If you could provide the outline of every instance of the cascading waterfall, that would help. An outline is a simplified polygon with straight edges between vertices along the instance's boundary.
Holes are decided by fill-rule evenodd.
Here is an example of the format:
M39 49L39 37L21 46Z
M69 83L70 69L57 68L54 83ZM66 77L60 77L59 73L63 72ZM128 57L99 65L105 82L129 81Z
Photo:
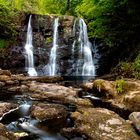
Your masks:
M93 61L92 53L91 48L92 46L88 38L87 31L87 26L83 19L79 19L79 35L78 40L75 40L74 41L72 48L72 54L73 56L74 48L78 47L78 55L75 68L75 72L76 76L95 76L95 67ZM76 46L74 45L79 44ZM77 41L77 43L75 42Z
M51 50L50 56L49 67L49 76L55 76L57 74L56 65L57 50L58 46L58 30L59 22L59 18L56 18L54 22L53 31L53 46Z
M83 67L82 70L82 75L85 76L95 76L95 67L93 61L92 53L91 48L92 46L88 38L87 31L87 26L82 18L81 20L80 18L80 24L82 24L82 28L83 32L82 31L83 35L83 44L82 42L83 47L84 61Z
M26 62L26 66L29 76L37 76L37 73L34 67L34 61L33 52L32 37L32 32L31 21L31 17L33 16L30 15L28 24L27 33L27 37L25 46L25 50L26 56L25 55Z

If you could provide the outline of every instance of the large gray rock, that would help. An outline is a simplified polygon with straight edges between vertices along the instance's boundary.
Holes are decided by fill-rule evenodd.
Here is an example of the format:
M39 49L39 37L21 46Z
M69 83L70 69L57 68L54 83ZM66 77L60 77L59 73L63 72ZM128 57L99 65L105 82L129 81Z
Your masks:
M132 122L132 123L136 129L140 132L140 112L134 112L130 114L129 117L129 118Z
M77 111L72 113L72 118L73 118L75 122L75 126L73 128L63 129L63 133L66 134L69 132L72 133L76 135L77 134L85 135L88 139L89 140L134 140L139 138L135 132L134 131L131 125L124 120L115 113L109 110L101 108L79 108Z
M56 120L56 122L58 118L58 120L61 119L66 119L66 116L67 114L65 110L64 106L56 104L51 104L40 103L33 105L31 113L32 116L41 121L52 120Z

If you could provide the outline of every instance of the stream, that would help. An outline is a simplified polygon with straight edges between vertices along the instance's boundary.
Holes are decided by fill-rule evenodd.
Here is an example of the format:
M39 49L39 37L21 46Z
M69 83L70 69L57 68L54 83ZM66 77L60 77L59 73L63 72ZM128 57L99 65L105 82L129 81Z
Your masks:
M36 102L37 101L32 101L26 98L26 96L22 95L16 95L11 98L12 99L6 100L4 101L8 102L17 103L19 104L19 107L10 111L11 112L6 113L0 118L0 122L4 124L8 129L9 130L16 133L17 132L23 132L27 133L27 137L25 134L24 140L68 140L70 139L63 136L57 131L56 132L54 128L51 129L44 125L42 124L44 123L39 122L39 120L34 119L30 117L30 109L34 102ZM65 108L69 111L72 111L73 106L68 106ZM70 140L78 140L83 140L82 136L81 138L75 137L77 138L71 138ZM68 122L70 122L70 118L67 118ZM44 102L45 104L45 101Z

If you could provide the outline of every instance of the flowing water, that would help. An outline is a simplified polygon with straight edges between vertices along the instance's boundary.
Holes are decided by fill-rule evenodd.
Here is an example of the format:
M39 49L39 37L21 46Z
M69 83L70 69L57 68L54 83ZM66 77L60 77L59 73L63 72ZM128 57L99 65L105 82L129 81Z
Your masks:
M95 68L93 60L92 51L92 46L88 38L87 31L87 26L83 19L79 19L78 28L79 26L79 32L78 39L75 39L72 46L72 52L73 58L76 53L77 53L77 58L75 59L77 59L73 68L75 72L75 76L90 76L94 77L95 75ZM74 25L75 30L74 28L73 30L75 35L76 33L76 25ZM78 48L78 50L75 49Z
M57 66L56 68L57 64L56 61L57 55L58 41L58 30L59 22L59 18L56 18L54 22L53 31L53 46L50 53L50 57L49 68L49 76L53 76L57 75Z
M32 33L31 20L32 16L30 15L28 24L27 33L27 37L25 47L25 51L26 55L25 56L26 62L26 66L29 76L37 76L37 73L34 66L34 59L33 52L32 37Z
M7 102L11 102L21 104L17 108L10 111L6 113L0 118L0 122L1 122L6 125L7 129L13 132L26 132L27 134L26 138L24 139L31 140L68 140L68 139L64 137L58 132L48 129L48 128L45 123L45 125L44 125L37 120L30 117L30 111L32 104L33 106L34 101L32 101L28 99L22 95L17 95L13 97Z

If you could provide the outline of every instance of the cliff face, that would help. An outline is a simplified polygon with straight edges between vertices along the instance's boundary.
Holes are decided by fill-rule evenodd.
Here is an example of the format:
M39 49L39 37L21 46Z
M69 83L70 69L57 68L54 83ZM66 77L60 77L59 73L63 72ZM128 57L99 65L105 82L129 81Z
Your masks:
M88 34L81 28L86 29L85 25L80 24L80 20L72 16L59 16L58 33L58 37L57 41L58 47L57 46L56 67L57 75L67 75L65 76L75 75L76 71L80 71L80 74L82 74L82 68L85 61L84 59L85 55L83 51L80 55L80 46L84 47L88 41L88 37L84 38L84 34ZM54 22L57 17L58 16L44 15L32 15L31 26L32 26L33 44L34 48L33 52L34 58L34 63L35 67L40 74L41 75L48 75L49 64L50 58L51 49L53 46L54 23ZM14 41L13 40L14 43L10 45L7 49L2 52L0 66L3 69L9 69L15 73L22 73L26 72L25 67L25 51L24 47L26 42L27 30L28 23L30 14L21 13L16 20L17 21L16 28L18 34ZM93 46L92 48L92 52L94 56L96 56L97 50L95 51ZM79 38L80 34L83 34L82 38ZM73 68L78 66L78 70ZM73 47L74 42L75 46ZM95 57L92 59L96 59Z
M32 15L32 21L31 21L33 33L33 41L34 51L35 67L37 67L37 69L41 70L43 66L48 64L50 52L51 47L52 49L53 39L53 27L55 16L43 15ZM18 17L17 22L16 29L18 33L17 39L16 37L14 41L15 43L10 45L7 49L1 52L1 58L0 67L4 69L10 69L14 71L15 72L24 72L25 70L25 56L24 58L25 52L24 48L26 41L27 28L29 17L29 15L23 13ZM67 67L69 60L71 57L71 49L74 37L72 31L75 18L71 16L62 16L60 17L59 18L59 24L58 31L59 35L58 40L59 47L58 50L59 54L57 54L59 59L58 58L59 62L57 62L60 66L63 65L64 67L60 71L67 74L65 66ZM62 60L64 61L62 63L61 59Z

